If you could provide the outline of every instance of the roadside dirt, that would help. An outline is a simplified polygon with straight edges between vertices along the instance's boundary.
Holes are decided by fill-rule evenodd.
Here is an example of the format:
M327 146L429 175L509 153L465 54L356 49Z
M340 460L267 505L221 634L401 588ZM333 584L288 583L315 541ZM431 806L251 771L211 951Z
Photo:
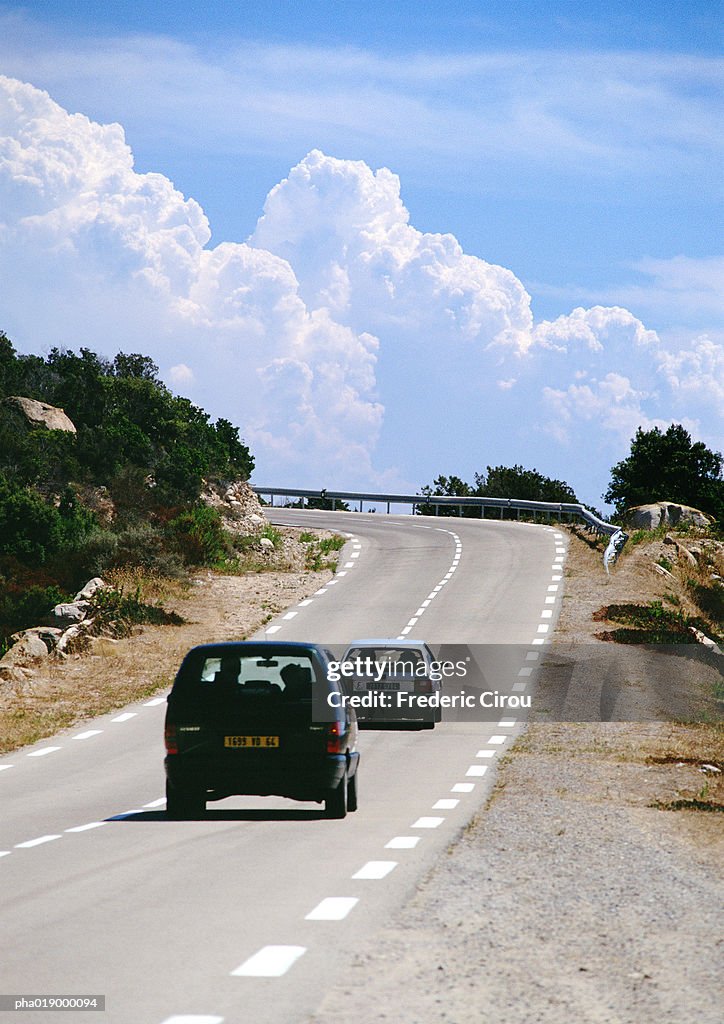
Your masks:
M510 753L502 758L493 796L388 926L357 952L349 976L326 996L312 1024L332 1024L343 1005L347 1017L365 1024L480 1024L499 1020L509 1024L720 1024L721 914L723 846L722 815L711 811L660 809L677 801L723 804L721 767L724 756L721 726L646 720L618 722L542 721L530 725ZM571 535L563 607L552 650L578 644L611 648L593 638L600 625L591 618L596 609L614 602L660 600L673 584L652 569L652 551L634 551L607 579L599 553ZM676 661L666 684L668 694L693 687L692 707L711 706L712 669L707 663L682 677ZM554 667L541 678L542 705L549 705L559 683Z
M62 662L50 659L35 668L32 678L22 683L0 683L0 754L49 736L82 720L119 708L169 686L184 654L198 643L247 638L282 610L314 592L334 574L328 569L313 572L299 567L304 565L304 546L296 539L297 531L288 530L280 561L295 568L285 571L250 571L241 576L220 575L207 571L198 572L187 588L172 587L173 598L163 601L167 611L176 611L186 621L180 626L147 626L135 629L131 636L118 640L96 639L91 653L74 655Z

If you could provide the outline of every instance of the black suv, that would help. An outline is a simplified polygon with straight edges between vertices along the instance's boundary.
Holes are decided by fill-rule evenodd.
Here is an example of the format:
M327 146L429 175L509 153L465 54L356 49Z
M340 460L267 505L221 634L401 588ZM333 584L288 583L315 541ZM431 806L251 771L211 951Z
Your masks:
M357 809L358 731L354 711L348 710L339 684L329 681L328 665L332 655L316 644L247 641L196 646L186 655L169 694L165 725L167 814L174 818L199 817L205 810L207 800L219 800L234 794L277 795L303 801L324 802L327 817L340 818Z

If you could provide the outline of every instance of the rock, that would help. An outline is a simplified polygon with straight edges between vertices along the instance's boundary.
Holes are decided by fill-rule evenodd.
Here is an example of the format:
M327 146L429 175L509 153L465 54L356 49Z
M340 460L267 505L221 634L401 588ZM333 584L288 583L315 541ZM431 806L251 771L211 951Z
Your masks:
M56 648L56 655L63 657L69 653L69 648L86 633L90 630L95 620L93 619L87 619L82 622L72 625L63 633L58 642Z
M697 560L693 554L686 548L682 544L677 544L677 554L680 560L684 561L693 567L697 567Z
M9 681L22 681L32 675L29 666L47 659L49 655L49 648L33 629L15 635L20 637L0 660L0 678Z
M94 594L100 589L106 588L107 584L99 577L95 577L88 582L75 596L74 602L88 602Z
M83 600L77 601L70 603L59 604L55 606L50 614L48 621L48 625L60 627L61 629L82 621L86 616L89 606L88 602Z
M233 533L243 535L258 533L260 528L267 523L262 513L262 507L256 494L246 481L214 481L205 480L200 498L203 502L218 511L224 520L224 526Z
M34 676L34 672L29 668L16 666L5 662L4 658L0 660L0 681L16 683L23 683Z
M701 511L689 506L668 502L658 502L629 508L626 512L624 518L626 525L631 528L652 530L662 525L670 525L674 526L680 523L690 523L698 527L707 528L714 522L714 518Z
M40 639L45 646L47 651L50 652L55 648L62 633L62 629L48 626L41 626L24 630L14 634L10 638L14 644L31 637Z
M269 552L274 551L274 545L272 541L268 538L261 538L259 542L260 547L262 551Z
M696 638L697 642L705 646L713 653L717 655L724 656L724 652L712 639L708 637L702 632L693 626L689 626L688 631Z
M5 399L3 403L14 409L23 419L26 426L31 427L39 426L49 430L58 430L73 433L77 432L74 424L61 408L55 407L39 401L25 397L12 396Z
M656 563L654 563L652 567L657 573L671 580L675 580L673 574L662 566Z

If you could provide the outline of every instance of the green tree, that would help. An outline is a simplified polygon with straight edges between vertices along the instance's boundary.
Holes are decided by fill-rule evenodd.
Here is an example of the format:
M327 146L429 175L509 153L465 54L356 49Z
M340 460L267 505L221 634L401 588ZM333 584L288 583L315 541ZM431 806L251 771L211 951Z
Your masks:
M657 427L647 431L639 428L631 443L630 455L611 469L611 481L603 499L615 505L618 514L633 506L660 501L669 501L693 506L713 515L720 521L724 520L724 480L722 474L724 462L721 454L711 450L701 442L692 442L691 434L680 424L671 424L665 432Z
M438 476L431 485L420 488L421 495L429 500L418 506L420 514L435 514L434 502L430 500L436 496L491 497L551 502L578 502L573 490L566 482L544 476L535 469L528 470L518 464L511 467L500 466L494 467L488 466L485 473L475 473L473 486L467 483L457 476ZM463 517L481 518L480 506L463 506ZM440 505L439 515L458 516L458 507Z
M577 502L574 490L565 482L545 476L534 469L528 470L518 464L511 467L498 466L494 467L488 466L485 476L475 473L475 493L495 497L551 502Z
M428 500L437 496L457 496L468 497L473 496L475 492L471 486L456 475L447 476L439 475L431 485L426 485L420 488L420 494ZM459 512L459 507L444 504L438 506L438 514L442 516L457 516ZM435 503L429 500L418 505L418 514L425 515L435 515ZM471 506L467 508L463 505L463 516L480 518L480 509Z

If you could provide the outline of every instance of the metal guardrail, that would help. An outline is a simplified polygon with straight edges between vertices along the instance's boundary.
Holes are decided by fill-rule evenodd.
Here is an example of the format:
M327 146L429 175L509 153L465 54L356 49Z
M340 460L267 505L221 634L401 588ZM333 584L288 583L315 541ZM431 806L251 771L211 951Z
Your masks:
M522 511L545 515L548 522L555 516L562 522L565 515L569 521L575 518L582 520L588 528L599 534L611 536L617 531L618 527L599 518L579 503L564 503L544 502L520 499L485 497L433 496L341 491L267 487L251 484L252 489L261 497L269 496L272 507L275 497L300 498L302 509L308 499L330 501L333 511L337 501L359 503L359 512L364 511L364 503L386 506L389 515L391 505L410 505L413 515L421 505L433 506L437 516L441 507L457 507L461 516L463 507L473 507L481 509L481 516L485 519L485 509L499 509L499 515L503 520L505 510L516 510L518 520Z

